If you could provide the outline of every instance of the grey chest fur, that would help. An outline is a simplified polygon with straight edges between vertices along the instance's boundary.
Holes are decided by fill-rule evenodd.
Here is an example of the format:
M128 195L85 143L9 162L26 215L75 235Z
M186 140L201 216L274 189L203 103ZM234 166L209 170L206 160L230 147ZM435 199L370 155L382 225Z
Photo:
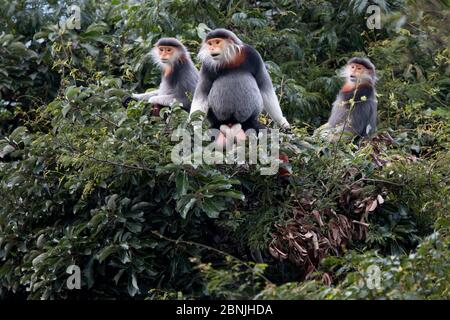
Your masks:
M215 115L219 120L224 121L234 117L237 121L242 122L246 120L256 112L260 113L262 111L263 103L261 94L255 79L251 73L242 71L236 71L222 75L214 81L208 96L208 103Z

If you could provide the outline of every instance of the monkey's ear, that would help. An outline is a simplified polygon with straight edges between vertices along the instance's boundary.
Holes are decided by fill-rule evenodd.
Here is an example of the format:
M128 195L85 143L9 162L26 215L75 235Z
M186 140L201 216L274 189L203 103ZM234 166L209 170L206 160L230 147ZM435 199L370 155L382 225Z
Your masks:
M128 108L128 104L129 105L131 101L138 101L132 97L127 95L123 97L122 102L123 107Z

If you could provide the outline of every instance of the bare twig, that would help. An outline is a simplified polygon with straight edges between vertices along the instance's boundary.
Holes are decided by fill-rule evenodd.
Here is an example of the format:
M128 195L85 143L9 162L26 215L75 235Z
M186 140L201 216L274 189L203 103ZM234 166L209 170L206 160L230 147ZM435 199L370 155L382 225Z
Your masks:
M224 256L227 256L237 261L248 269L253 271L253 267L249 265L249 264L234 256L228 253L210 246L203 244L191 241L181 240L172 239L165 236L158 232L159 231L152 230L151 233L158 237L166 240L175 244L181 244L179 243L185 244L191 246L195 246L204 248L208 250L213 251L220 254ZM267 282L271 284L273 284L268 278L261 274L255 274L265 280Z

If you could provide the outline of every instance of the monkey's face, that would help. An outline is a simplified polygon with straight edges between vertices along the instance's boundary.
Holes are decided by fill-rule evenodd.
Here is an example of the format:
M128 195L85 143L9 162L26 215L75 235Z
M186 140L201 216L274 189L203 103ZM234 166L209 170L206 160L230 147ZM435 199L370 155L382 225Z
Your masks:
M214 60L219 60L222 53L224 52L227 45L227 41L225 39L219 38L214 38L206 41L206 45L209 53Z
M370 70L366 68L366 67L360 64L354 63L352 63L348 65L347 64L345 72L347 77L351 82L355 82L363 80L368 78L369 80L371 77Z
M158 55L160 60L162 64L170 63L174 62L177 59L178 55L178 50L176 47L170 46L158 46L157 49Z
M205 64L214 69L217 69L225 66L233 62L241 51L241 46L231 39L225 38L211 38L204 41L198 55L199 60L200 60Z

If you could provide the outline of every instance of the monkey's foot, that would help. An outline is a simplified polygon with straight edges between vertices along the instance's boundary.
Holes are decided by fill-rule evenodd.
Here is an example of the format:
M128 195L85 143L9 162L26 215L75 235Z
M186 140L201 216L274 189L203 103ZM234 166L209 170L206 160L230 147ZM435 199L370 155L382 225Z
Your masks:
M244 132L240 123L236 123L238 124L230 125L221 125L220 128L221 133L223 133L229 143L234 143L234 138L238 139L236 140L238 141L242 141L246 139L246 137L245 132Z
M219 127L221 128L219 128L221 133L223 133L223 135L228 136L231 134L231 130L230 126L224 124Z
M222 130L217 137L216 136L215 142L218 148L223 149L225 146L227 141L226 137L223 133Z
M231 134L232 134L231 138L236 138L237 141L245 141L246 139L246 135L242 128L242 127L240 123L237 123L231 127Z

